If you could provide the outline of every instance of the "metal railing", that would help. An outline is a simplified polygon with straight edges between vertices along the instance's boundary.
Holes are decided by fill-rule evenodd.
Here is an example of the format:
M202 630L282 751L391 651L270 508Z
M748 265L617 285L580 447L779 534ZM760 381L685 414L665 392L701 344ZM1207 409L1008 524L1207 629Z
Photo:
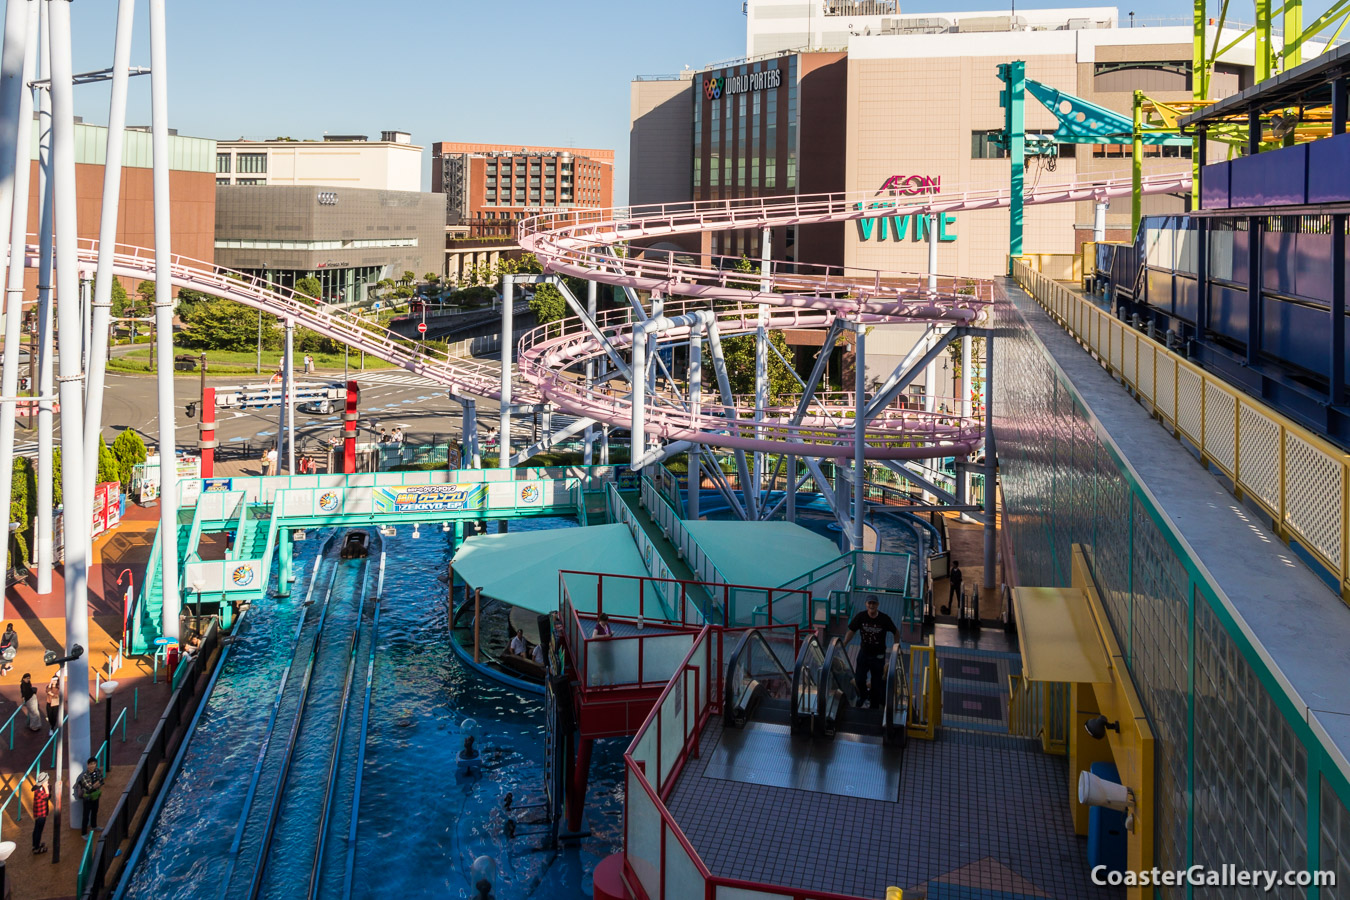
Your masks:
M1056 320L1142 401L1164 425L1195 447L1203 464L1212 465L1230 479L1238 495L1253 501L1271 517L1275 530L1284 541L1296 541L1338 580L1342 597L1350 600L1350 455L1169 349L1057 282L1014 259L1013 270L1017 282Z
M684 520L668 502L663 494L645 475L641 483L641 498L642 504L700 581L712 585L724 585L730 582L684 525Z
M910 715L908 730L911 736L932 740L941 726L942 712L942 676L934 640L931 635L926 645L911 645L910 650L910 662L908 675L910 680Z
M190 673L172 694L126 786L103 827L88 865L82 900L105 896L106 890L114 885L129 857L121 845L129 839L133 841L151 818L137 816L143 802L154 802L159 792L164 790L169 780L155 778L161 764L171 759L180 747L183 727L195 714L210 685L203 685L200 675L216 664L220 643L219 630L213 626L204 635L200 649L191 659L179 665L190 668Z
M636 735L624 757L626 791L624 825L624 869L627 880L649 898L735 896L741 900L791 898L798 900L861 900L852 895L747 881L713 874L665 804L687 760L696 753L709 716L723 713L724 687L724 652L735 646L723 647L727 632L711 627L704 627Z
M60 725L53 731L25 770L0 806L0 835L3 834L4 815L11 803L17 800L13 811L15 824L21 823L24 816L23 792L27 783L43 772L42 759L50 747L52 761L48 768L55 768L59 742L64 732L64 726L69 716L63 716Z
M1019 674L1009 674L1009 734L1039 740L1045 753L1064 755L1067 751L1070 687L1067 683L1027 681Z
M566 575L602 579L628 576L591 575L587 573L560 573L563 596L563 621L565 642L578 678L578 690L583 694L599 690L651 688L668 683L678 665L694 642L697 625L678 620L644 620L640 617L606 614L613 625L626 624L635 626L641 621L653 627L639 629L632 633L596 637L593 633L597 612L579 612L570 593Z

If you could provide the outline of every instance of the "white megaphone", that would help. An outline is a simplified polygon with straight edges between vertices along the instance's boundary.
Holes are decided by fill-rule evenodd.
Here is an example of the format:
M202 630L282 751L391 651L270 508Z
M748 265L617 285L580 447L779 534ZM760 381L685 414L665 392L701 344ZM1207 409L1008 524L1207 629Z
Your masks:
M1127 786L1108 781L1085 770L1080 773L1078 785L1078 798L1080 804L1109 808L1127 813L1126 828L1133 831L1134 804L1133 794Z

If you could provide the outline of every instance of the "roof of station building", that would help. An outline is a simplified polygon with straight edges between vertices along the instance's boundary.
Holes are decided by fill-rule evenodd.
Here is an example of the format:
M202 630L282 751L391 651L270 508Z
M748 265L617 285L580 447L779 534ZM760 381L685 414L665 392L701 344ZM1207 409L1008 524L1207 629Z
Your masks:
M831 540L795 523L693 520L682 523L730 584L774 588L840 557L840 550Z
M454 557L452 564L456 575L473 588L481 589L484 594L512 605L544 614L559 609L559 571L595 572L638 577L647 576L648 572L626 525L610 524L585 527L513 533L477 535L467 538ZM625 585L623 578L605 584L604 611L619 615L638 615L638 589L635 581ZM573 592L578 596L594 596L593 584L590 590ZM595 612L583 602L578 602L582 612Z

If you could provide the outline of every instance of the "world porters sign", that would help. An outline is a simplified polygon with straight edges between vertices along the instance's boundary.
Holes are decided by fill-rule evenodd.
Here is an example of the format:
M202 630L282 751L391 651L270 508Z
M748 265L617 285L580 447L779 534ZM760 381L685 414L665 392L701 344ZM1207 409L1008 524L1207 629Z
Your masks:
M781 84L781 70L776 68L765 71L718 77L704 77L703 82L704 96L709 100L716 100L725 96L778 88Z

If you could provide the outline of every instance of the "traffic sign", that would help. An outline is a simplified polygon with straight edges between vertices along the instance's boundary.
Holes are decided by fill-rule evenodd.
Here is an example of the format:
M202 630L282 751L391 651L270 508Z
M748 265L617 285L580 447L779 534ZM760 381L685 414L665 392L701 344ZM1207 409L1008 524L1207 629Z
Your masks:
M427 330L427 326L425 322L418 323L418 329L419 333L423 333L424 334Z

